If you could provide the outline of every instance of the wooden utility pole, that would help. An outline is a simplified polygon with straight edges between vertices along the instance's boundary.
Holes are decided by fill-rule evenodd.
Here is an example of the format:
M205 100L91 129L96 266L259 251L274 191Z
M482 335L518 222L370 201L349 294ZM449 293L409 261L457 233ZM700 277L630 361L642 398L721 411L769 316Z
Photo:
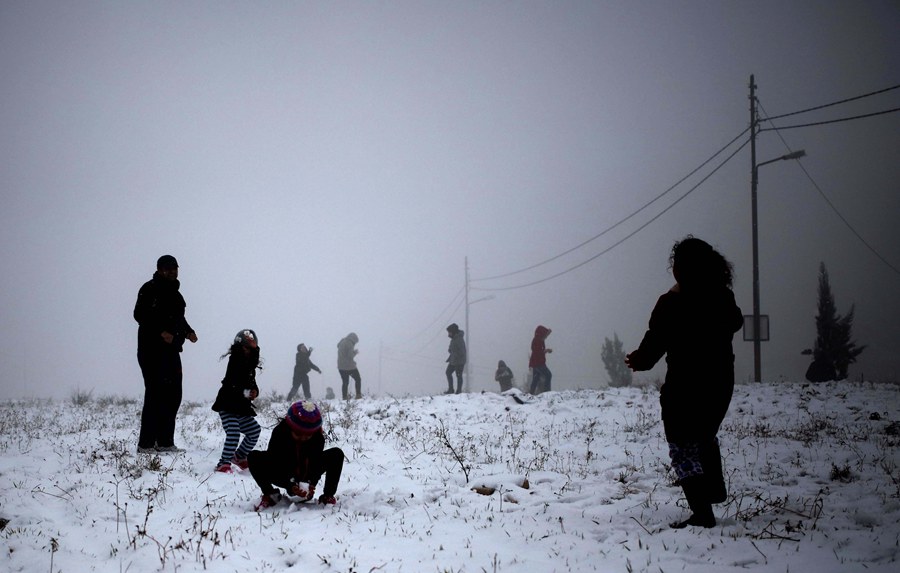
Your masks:
M758 117L756 103L754 75L750 75L750 112L751 116L750 127L751 169L751 198L752 220L752 238L753 306L752 331L754 354L754 382L761 382L761 329L760 310L758 238L757 192L758 178L758 168L756 160L756 136L758 128Z

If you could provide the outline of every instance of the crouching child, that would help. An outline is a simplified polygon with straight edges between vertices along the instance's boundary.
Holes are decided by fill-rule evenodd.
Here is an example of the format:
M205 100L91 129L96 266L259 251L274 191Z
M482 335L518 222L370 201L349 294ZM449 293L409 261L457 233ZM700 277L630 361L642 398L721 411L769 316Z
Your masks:
M317 498L320 504L336 504L335 496L342 470L344 454L339 447L324 449L325 442L320 411L314 402L305 400L292 404L283 420L274 428L266 451L251 451L248 459L250 473L261 489L263 495L254 509L258 511L277 504L283 497L279 488L284 489L288 496L300 497L302 501L313 500L320 477L325 474L323 493Z

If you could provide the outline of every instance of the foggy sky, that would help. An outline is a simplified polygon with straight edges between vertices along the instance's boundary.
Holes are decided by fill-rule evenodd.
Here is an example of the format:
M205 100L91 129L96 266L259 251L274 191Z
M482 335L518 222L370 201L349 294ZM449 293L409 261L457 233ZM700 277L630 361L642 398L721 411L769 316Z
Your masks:
M88 2L7 1L0 4L0 87L2 319L6 342L0 348L0 397L68 396L75 390L136 396L142 392L132 311L138 289L164 253L178 257L188 319L200 337L183 352L186 398L211 402L225 370L221 356L239 328L257 331L266 368L258 379L263 394L288 391L296 344L305 341L324 374L311 373L314 395L339 386L335 344L350 331L358 333L364 393L437 393L445 388L446 324L465 326L465 305L460 305L468 259L471 389L497 389L492 372L501 358L523 378L531 338L538 323L551 328L549 366L557 389L606 385L599 348L615 332L630 350L638 345L656 298L673 284L666 260L673 242L691 232L718 247L735 264L737 304L751 314L750 150L747 146L697 189L637 234L588 264L532 287L513 288L569 269L610 247L669 206L717 162L611 233L547 265L502 279L477 280L522 269L568 250L630 215L711 156L749 126L749 76L755 74L761 106L772 117L900 84L900 6L895 2ZM897 380L900 369L900 277L857 239L794 161L760 167L759 203L762 312L771 315L771 341L763 343L763 378L802 380L814 336L818 262L827 264L839 313L855 305L854 338L868 346L850 376ZM758 162L805 148L802 164L834 207L872 247L899 269L900 112L851 122L759 134ZM900 107L900 90L776 122L783 127ZM737 379L752 378L752 345L735 336Z

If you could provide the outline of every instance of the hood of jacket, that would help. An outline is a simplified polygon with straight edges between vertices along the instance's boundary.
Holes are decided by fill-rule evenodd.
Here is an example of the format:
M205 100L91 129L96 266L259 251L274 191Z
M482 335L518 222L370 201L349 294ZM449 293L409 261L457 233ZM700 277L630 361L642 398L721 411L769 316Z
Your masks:
M542 325L538 325L535 330L535 337L543 339L550 335L552 330Z

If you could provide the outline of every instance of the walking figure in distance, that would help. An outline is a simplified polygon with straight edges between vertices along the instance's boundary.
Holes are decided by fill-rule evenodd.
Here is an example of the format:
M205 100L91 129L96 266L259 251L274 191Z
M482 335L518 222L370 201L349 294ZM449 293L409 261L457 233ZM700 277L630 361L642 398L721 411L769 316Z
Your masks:
M227 368L215 401L211 410L218 412L226 434L224 446L216 468L216 472L231 473L233 464L244 470L248 467L247 457L254 447L260 434L260 425L255 419L256 413L251 402L258 397L259 391L256 381L256 370L261 369L260 360L260 350L256 333L248 328L237 333L230 348L222 357L228 356Z
M447 359L448 365L445 372L448 384L448 389L446 394L454 394L453 381L453 375L455 372L457 381L456 394L460 394L463 386L463 372L467 359L467 351L465 342L464 331L460 330L457 324L453 323L446 328L450 341L448 349L449 355Z
M320 368L313 363L310 358L313 348L307 348L303 343L297 346L297 350L293 374L292 387L287 396L287 401L292 401L297 394L299 388L302 386L304 397L308 400L311 398L309 373L312 369L321 374Z
M355 395L356 399L362 398L361 389L361 377L355 359L358 351L355 347L359 340L357 333L351 332L337 344L338 354L337 363L342 382L342 396L344 400L350 400L349 385L349 379L352 378L355 382Z
M542 325L536 326L534 337L531 344L531 353L529 361L529 366L532 370L532 380L530 389L530 393L534 395L551 390L552 373L546 365L546 354L552 353L552 349L546 347L545 343L547 338L551 334L552 330Z
M716 523L711 504L724 502L727 496L717 435L730 403L734 385L734 356L732 346L732 336L742 326L743 318L732 293L733 267L719 252L702 240L689 236L673 245L669 260L676 284L659 298L650 316L649 327L638 349L627 355L624 362L634 371L651 369L662 356L666 355L667 371L660 395L662 419L672 465L692 512L687 520L671 524L677 529L690 525L711 528Z

